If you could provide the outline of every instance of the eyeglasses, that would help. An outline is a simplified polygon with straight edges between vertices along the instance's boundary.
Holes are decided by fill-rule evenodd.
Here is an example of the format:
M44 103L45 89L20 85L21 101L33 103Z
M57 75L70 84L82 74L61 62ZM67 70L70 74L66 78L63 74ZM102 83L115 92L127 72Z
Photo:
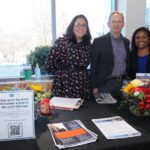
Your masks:
M78 28L87 29L87 24L82 24L78 23L74 25L76 26L74 27Z

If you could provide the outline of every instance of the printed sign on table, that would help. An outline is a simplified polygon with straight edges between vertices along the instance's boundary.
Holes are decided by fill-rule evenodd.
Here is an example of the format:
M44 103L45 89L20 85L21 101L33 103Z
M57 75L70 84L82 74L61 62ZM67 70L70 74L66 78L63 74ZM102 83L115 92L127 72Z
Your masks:
M0 140L9 140L24 139L35 138L35 134L34 115L34 96L33 91L28 90L25 90L21 91L1 91L0 94Z

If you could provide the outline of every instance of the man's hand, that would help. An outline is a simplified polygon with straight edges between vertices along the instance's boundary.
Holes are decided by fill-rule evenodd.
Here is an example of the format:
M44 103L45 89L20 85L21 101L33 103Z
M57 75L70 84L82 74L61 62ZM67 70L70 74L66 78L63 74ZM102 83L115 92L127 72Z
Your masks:
M98 95L99 91L98 88L94 88L93 90L93 94L96 95Z

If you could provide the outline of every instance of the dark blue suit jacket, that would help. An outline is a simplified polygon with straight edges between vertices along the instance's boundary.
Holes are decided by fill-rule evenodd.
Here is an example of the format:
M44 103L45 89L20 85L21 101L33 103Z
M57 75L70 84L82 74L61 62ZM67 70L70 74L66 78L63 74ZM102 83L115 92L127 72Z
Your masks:
M112 45L110 33L107 33L107 34L95 39L93 43L92 54L91 70L92 84L92 88L99 88L103 86L111 76L113 70L114 64L114 57ZM123 41L125 46L127 56L126 61L126 73L128 76L129 70L129 58L130 50L129 48L130 42L127 38L123 37Z

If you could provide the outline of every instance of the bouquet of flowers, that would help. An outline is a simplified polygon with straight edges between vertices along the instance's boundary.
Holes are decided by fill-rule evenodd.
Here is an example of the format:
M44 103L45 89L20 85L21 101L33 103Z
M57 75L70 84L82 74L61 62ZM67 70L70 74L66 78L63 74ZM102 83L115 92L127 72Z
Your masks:
M123 97L124 99L121 104L122 105L126 104L129 108L130 111L134 114L138 116L149 116L150 114L150 85L149 83L145 84L142 80L136 79L133 80L125 84L122 89L123 93Z
M52 95L51 91L47 91L43 89L41 85L38 85L32 84L28 86L28 88L34 91L34 99L36 103L35 104L37 103L38 105L37 107L40 113L45 115L49 115L50 113L50 97L52 97Z
M28 89L35 91L34 92L34 100L38 102L40 102L45 99L50 99L50 98L52 95L51 91L47 91L43 89L41 85L31 84L32 85L28 85Z

